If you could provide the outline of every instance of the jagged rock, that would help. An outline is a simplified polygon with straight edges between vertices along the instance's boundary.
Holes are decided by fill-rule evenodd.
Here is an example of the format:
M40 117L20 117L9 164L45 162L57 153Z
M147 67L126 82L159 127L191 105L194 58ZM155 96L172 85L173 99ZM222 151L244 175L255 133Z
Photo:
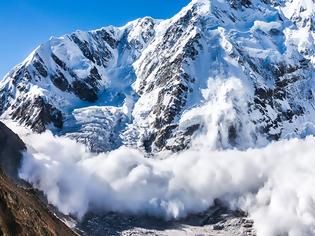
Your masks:
M35 97L32 99L26 100L13 110L11 114L10 114L12 118L28 126L36 132L41 132L45 131L47 125L51 123L57 128L63 128L63 117L61 112L50 104L45 101L45 98L41 97Z

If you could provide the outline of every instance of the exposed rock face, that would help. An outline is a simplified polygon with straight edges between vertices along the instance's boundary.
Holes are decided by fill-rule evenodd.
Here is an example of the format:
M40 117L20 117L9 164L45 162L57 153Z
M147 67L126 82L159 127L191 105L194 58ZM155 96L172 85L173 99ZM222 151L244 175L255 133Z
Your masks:
M45 205L41 202L37 196L31 189L27 189L17 186L12 180L8 179L4 173L0 170L0 234L6 236L17 235L27 235L31 236L36 235L47 235L56 236L63 235L67 236L73 235L77 235L62 222L53 215Z
M312 0L277 1L259 0L233 0L229 1L207 0L193 0L189 5L171 19L159 21L148 18L139 19L122 27L107 27L96 31L84 32L79 31L59 38L54 38L39 47L21 64L15 67L0 84L0 113L2 117L12 118L40 133L48 128L59 134L67 135L87 144L94 151L107 151L125 145L141 148L149 153L164 150L178 151L186 148L202 134L207 136L206 142L214 148L245 148L267 145L270 141L293 137L303 137L308 134L315 134L314 121L314 69L315 57L314 36L315 8ZM104 126L94 120L106 120ZM95 106L107 111L101 113ZM95 134L99 134L100 139L95 139ZM84 122L80 114L85 114Z
M63 235L67 236L73 235L77 235L62 222L54 216L52 212L41 201L35 191L30 188L26 188L19 185L17 173L22 157L22 151L25 151L25 146L18 136L8 129L5 125L0 122L0 235L9 236L27 235L31 236L38 235L47 235L56 236Z
M26 147L22 140L8 128L2 123L0 121L0 168L10 177L15 180L17 180L18 174L18 170L20 167L22 155L22 151L26 151Z
M45 102L45 98L40 96L36 96L28 100L26 100L17 107L12 111L11 115L13 119L19 119L19 121L24 123L35 131L40 133L46 130L46 125L51 123L57 128L63 128L63 117L61 111L55 108L49 103Z

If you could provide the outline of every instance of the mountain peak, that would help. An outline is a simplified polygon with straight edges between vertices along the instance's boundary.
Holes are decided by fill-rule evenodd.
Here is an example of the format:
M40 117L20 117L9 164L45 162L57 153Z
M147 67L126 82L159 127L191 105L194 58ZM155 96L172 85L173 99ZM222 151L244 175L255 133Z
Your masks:
M14 119L38 132L42 132L48 129L59 135L65 135L87 144L94 152L108 151L123 145L140 148L150 153L165 150L179 151L202 141L197 138L206 134L210 146L214 148L245 148L267 145L270 141L291 137L301 137L314 131L313 113L314 91L312 80L314 76L314 5L311 0L276 1L242 0L194 0L169 20L157 20L147 17L132 22L122 27L107 27L97 30L86 32L79 31L59 38L53 38L38 48L21 64L14 68L0 84L0 113L2 118Z

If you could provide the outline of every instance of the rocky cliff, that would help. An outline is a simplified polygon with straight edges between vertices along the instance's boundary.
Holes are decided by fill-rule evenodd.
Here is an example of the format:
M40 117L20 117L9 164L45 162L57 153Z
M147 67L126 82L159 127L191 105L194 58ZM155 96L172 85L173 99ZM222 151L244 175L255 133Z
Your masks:
M22 184L17 175L18 170L22 157L22 151L25 151L25 146L18 136L8 129L5 125L0 122L0 206L0 235L7 236L14 236L23 235L27 236L41 235L58 236L62 235L69 236L77 234L66 226L62 221L58 219L48 207L41 200L37 192L25 184Z

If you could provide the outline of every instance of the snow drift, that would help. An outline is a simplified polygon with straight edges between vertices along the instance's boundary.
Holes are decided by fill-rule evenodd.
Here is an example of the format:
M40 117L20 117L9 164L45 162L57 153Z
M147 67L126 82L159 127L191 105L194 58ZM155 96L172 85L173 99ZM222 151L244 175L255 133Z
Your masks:
M184 217L188 214L207 210L213 203L214 199L220 199L228 203L231 208L240 208L248 212L255 223L258 235L281 235L287 233L291 235L311 235L315 233L315 209L314 205L315 197L315 159L313 154L315 150L315 138L309 137L304 140L296 139L274 143L262 149L252 149L245 151L232 150L226 151L213 151L206 147L198 146L198 150L192 149L175 154L160 156L156 159L145 158L142 152L124 147L105 154L93 154L87 151L85 146L67 138L54 136L49 132L42 134L24 133L16 129L28 146L28 152L25 156L20 172L20 176L45 193L50 203L56 206L65 214L73 214L81 218L87 211L99 210L138 214L148 214L169 219Z

